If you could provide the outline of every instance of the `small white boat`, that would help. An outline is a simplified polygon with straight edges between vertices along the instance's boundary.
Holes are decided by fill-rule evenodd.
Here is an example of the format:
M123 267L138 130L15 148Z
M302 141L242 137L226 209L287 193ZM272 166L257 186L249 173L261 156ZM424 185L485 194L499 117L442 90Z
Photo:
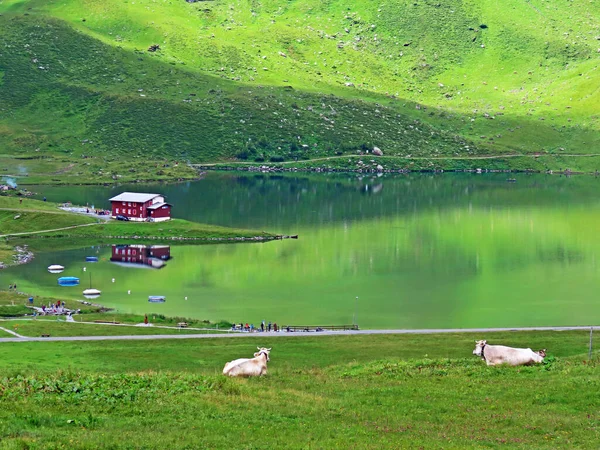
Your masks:
M52 265L48 266L47 270L51 273L59 273L63 271L64 271L64 266L59 265L55 264L56 265Z
M91 288L83 290L83 295L86 296L99 296L101 293L101 291L97 289Z

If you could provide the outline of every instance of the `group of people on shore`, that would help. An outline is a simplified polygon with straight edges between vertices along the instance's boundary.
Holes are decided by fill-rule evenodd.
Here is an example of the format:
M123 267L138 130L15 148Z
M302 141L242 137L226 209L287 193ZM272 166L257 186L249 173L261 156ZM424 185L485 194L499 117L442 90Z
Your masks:
M112 212L108 210L96 209L91 209L88 207L86 207L86 212L87 214L91 213L97 215L111 215Z
M50 314L64 314L65 312L65 302L60 300L55 303L48 303L48 306L42 304L41 308L42 312L43 315Z
M256 327L252 324L240 322L239 325L234 323L232 326L232 331L257 332L272 332L270 331L276 332L280 331L280 329L277 324L278 323L273 323L269 321L266 325L264 320L260 323L260 327Z

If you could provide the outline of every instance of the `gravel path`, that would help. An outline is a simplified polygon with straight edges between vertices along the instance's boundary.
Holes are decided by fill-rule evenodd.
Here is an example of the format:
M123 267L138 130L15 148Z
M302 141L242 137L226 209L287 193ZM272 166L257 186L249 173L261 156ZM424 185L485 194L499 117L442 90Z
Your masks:
M8 234L0 235L0 238L5 237L16 236L36 234L46 233L51 232L64 230L77 228L81 227L85 227L89 226L98 225L98 223L91 223L87 224L84 224L65 227L61 228L44 230L38 231L25 232Z
M507 328L482 328L460 329L400 329L384 330L334 331L312 332L273 332L214 334L192 334L170 335L133 335L111 336L87 336L65 337L40 337L0 338L0 343L7 342L28 342L51 341L96 341L119 340L146 340L169 339L195 339L218 338L248 338L303 337L326 336L355 335L407 334L436 334L459 333L485 333L519 331L560 331L587 330L598 327L582 326L572 327L529 327Z
M2 330L17 337L18 338L23 338L25 337L15 332L3 327L0 327L0 330Z
M62 206L58 208L62 210L62 211L75 213L83 215L97 219L97 220L108 221L111 219L111 214L103 214L101 215L94 212L88 212L91 211L96 211L87 207L67 206Z

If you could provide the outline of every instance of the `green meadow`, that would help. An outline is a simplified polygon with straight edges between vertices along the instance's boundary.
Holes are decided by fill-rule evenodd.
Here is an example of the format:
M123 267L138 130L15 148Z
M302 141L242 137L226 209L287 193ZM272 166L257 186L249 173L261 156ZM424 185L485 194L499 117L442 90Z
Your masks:
M198 339L145 342L137 341L14 343L3 343L3 357L0 361L0 432L4 448L175 448L222 447L259 448L278 446L289 448L430 448L596 448L599 437L597 351L590 362L587 358L588 331L550 332L425 335L352 336L329 337ZM485 337L490 342L522 347L549 348L545 364L528 367L489 367L472 353L475 338ZM258 379L227 379L219 373L226 361L253 354L257 345L272 347L268 376Z
M104 238L167 239L195 239L206 240L210 239L247 238L257 237L271 239L275 236L266 232L260 232L201 224L180 219L173 219L164 223L154 223L124 222L113 220L102 221L86 215L69 212L59 209L59 205L32 199L0 196L0 224L3 235L22 234L35 237L37 232L48 231L41 234L46 238L71 238L71 246L77 238L91 238L100 239ZM66 230L58 229L72 227Z
M250 161L255 162L309 161L323 157L355 155L378 145L388 157L432 159L426 167L392 159L398 169L466 168L473 156L540 155L544 162L507 158L498 163L482 162L510 169L596 170L589 160L599 142L597 79L598 54L597 4L587 2L495 1L405 2L390 3L296 0L283 4L274 0L188 3L183 1L89 2L74 1L4 0L0 4L2 58L0 62L0 146L11 167L0 174L21 176L21 183L97 183L127 180L195 177L194 172L184 162ZM158 52L148 52L149 45L160 45Z
M27 319L0 320L0 326L6 328L26 337L34 337L49 336L53 337L86 336L112 336L135 335L161 335L184 334L197 334L220 333L214 326L210 330L186 328L175 328L175 322L170 327L160 326L141 326L114 324L95 324L87 314L73 316L76 323L66 323L64 317L54 318L45 316L35 319ZM117 314L103 313L101 317L95 320L108 321L115 320L120 321L121 317ZM143 323L143 318L139 319L138 324ZM149 321L154 322L151 314ZM32 314L30 309L27 314Z

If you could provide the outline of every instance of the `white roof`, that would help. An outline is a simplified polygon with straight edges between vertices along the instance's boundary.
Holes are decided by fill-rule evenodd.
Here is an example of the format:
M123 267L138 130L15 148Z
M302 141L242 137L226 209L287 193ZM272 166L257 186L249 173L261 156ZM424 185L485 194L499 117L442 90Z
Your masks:
M145 202L151 200L156 197L161 196L161 194L147 193L142 193L124 192L108 200L110 201L133 202Z
M154 203L146 208L152 210L161 208L163 206L167 205L171 206L170 204L162 202L158 203Z

